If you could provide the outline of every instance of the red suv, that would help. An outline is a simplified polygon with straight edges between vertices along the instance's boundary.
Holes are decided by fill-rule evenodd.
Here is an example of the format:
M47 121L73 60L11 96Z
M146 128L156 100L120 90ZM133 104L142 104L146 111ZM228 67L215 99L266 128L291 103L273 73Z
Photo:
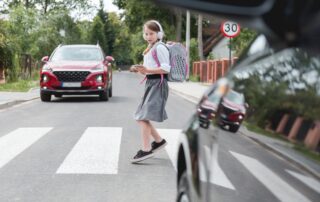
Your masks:
M51 101L51 96L62 97L62 95L70 95L93 94L99 95L100 99L107 101L112 95L112 69L110 63L115 60L110 56L105 57L103 52L99 45L59 45L54 51L50 57L46 56L42 58L43 66L40 73L40 94L41 100L46 102Z

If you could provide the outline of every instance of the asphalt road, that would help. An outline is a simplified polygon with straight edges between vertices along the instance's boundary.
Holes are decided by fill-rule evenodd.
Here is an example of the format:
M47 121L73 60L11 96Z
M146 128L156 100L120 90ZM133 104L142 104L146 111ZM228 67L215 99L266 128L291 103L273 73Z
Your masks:
M113 97L107 102L102 102L93 96L71 96L60 98L55 98L49 103L42 103L39 99L0 111L0 201L60 201L93 202L106 201L115 202L127 201L166 202L175 201L176 193L176 172L171 158L174 154L174 148L168 145L167 149L157 153L155 157L137 165L129 162L140 147L141 142L138 125L132 118L143 92L143 85L138 84L143 77L128 72L114 73L113 90ZM217 178L212 181L211 201L279 201L283 199L291 199L287 195L293 193L293 197L307 201L316 201L320 198L319 187L311 188L291 173L306 175L293 166L241 135L224 132L219 135L219 153ZM154 124L167 139L172 145L194 110L194 105L175 94L171 93L167 105L168 120L163 123ZM270 172L274 177L268 181L276 182L271 185L258 175L257 169L263 173ZM275 189L269 187L282 185Z

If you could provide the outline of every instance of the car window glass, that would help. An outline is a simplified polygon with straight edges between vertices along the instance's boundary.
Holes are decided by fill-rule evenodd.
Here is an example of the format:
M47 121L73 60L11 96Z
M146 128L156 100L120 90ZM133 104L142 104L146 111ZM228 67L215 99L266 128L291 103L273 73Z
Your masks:
M248 58L250 58L250 62L257 60L258 60L263 57L264 57L272 52L273 52L273 50L268 41L264 35L260 34L255 38L249 46L249 47L245 49L242 53L239 58L238 63L245 61L243 60L248 60Z
M244 102L243 96L233 91L229 91L225 96L226 99L232 102L237 104L242 105Z
M62 47L56 51L51 59L51 61L62 61L60 60L67 61L73 61L77 60L84 61L99 61L103 60L103 57L100 50L97 48L77 47Z
M249 49L248 50L247 55L252 55L256 53L264 51L264 50L269 48L269 47L266 37L263 35L259 35L251 45Z

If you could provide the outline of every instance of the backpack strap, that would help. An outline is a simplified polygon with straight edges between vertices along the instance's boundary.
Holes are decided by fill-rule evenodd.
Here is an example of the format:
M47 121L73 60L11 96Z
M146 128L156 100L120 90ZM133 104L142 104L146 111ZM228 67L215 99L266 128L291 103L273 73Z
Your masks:
M157 54L157 50L156 49L159 44L157 44L154 49L153 49L151 53L153 57L153 58L157 64L158 67L160 68L161 65L158 58ZM163 81L163 74L161 74L161 80L159 86L162 85Z
M153 53L151 53L153 57L156 62L158 67L160 68L161 65L160 64L159 60L157 56L156 47L155 48L152 52ZM162 84L163 80L163 74L161 74L161 80L159 86Z

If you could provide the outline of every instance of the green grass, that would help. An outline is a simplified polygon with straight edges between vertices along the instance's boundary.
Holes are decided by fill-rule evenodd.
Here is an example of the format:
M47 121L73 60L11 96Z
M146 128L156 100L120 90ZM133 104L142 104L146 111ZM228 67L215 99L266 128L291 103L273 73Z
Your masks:
M253 124L246 122L242 123L245 125L247 129L258 134L267 136L273 138L274 138L287 142L289 142L283 135L279 134L269 131L263 129Z
M4 84L0 84L0 91L13 92L26 92L30 90L31 88L38 87L39 85L39 80L19 80L15 82L6 83Z
M200 81L200 77L199 76L189 75L189 80L195 82L199 82Z
M275 138L289 143L289 141L283 135L271 132L272 131L267 131L253 124L246 122L242 123L247 127L247 129L260 135L264 135L269 137L271 138ZM310 150L300 143L292 143L293 145L293 149L297 151L301 154L310 159L312 159L319 163L320 163L320 153Z
M293 148L297 151L310 158L314 160L318 163L320 163L320 153L315 152L310 150L303 145L295 144Z

